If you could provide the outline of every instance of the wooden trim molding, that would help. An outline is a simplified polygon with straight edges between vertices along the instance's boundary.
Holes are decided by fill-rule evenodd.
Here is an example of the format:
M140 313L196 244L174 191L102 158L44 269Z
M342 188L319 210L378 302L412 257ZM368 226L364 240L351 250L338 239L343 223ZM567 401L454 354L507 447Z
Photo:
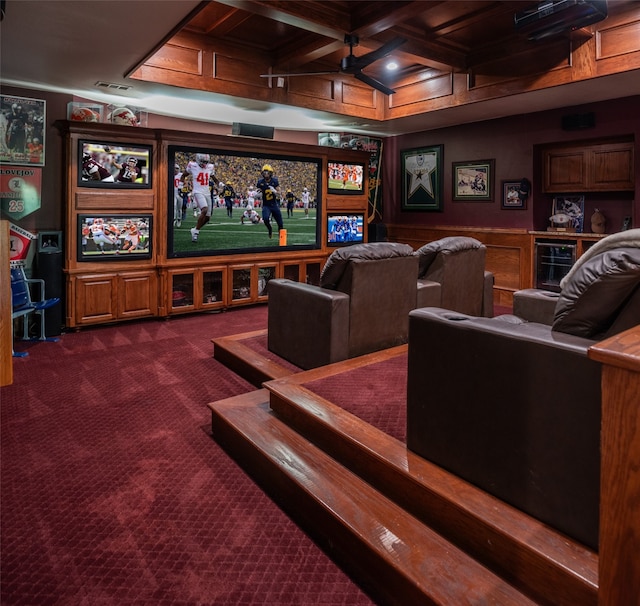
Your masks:
M603 606L613 606L636 603L640 594L640 512L640 405L640 325L589 348L589 357L602 363L601 498L600 509L599 596L598 605Z

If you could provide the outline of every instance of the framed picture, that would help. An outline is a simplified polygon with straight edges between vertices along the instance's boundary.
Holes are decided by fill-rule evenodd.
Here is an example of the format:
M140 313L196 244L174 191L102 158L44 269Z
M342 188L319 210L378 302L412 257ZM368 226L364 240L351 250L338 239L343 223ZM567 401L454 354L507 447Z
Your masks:
M456 162L452 164L453 185L452 189L454 201L493 201L493 185L495 160L489 160L464 162Z
M56 252L62 250L62 231L44 231L42 232L38 232L38 252Z
M571 231L579 233L583 232L584 214L584 196L579 195L554 196L552 208L552 215L550 219L552 227L560 228L567 231Z
M45 166L45 144L46 102L42 100L9 95L0 95L0 112L3 118L2 123L3 136L6 143L0 146L0 162L13 164L35 166Z
M442 211L443 203L443 161L444 145L434 145L434 146L401 151L402 192L402 210Z
M519 180L502 180L502 195L501 208L506 209L526 209L527 196L520 193L521 183L522 180L518 179Z

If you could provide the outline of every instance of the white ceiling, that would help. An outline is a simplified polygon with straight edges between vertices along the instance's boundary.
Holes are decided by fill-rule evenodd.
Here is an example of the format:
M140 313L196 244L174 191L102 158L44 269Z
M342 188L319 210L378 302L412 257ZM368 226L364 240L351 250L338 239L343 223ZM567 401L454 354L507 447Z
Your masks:
M282 129L354 132L375 135L389 135L437 128L506 116L533 112L640 94L640 70L545 90L442 110L404 119L369 125L348 116L313 111L127 79L124 75L146 58L185 17L199 4L201 0L7 0L5 17L0 24L0 73L3 84L33 89L60 92L105 103L136 105L155 113L228 124L239 122L264 125ZM98 81L130 85L131 90L116 96L108 94L94 85Z

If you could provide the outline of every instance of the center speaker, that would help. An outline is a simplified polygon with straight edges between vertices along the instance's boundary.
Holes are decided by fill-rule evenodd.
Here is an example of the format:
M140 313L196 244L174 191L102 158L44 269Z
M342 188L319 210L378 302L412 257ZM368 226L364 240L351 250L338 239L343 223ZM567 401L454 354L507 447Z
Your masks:
M267 139L274 139L274 128L265 126L240 123L232 123L232 134L234 135L252 137Z

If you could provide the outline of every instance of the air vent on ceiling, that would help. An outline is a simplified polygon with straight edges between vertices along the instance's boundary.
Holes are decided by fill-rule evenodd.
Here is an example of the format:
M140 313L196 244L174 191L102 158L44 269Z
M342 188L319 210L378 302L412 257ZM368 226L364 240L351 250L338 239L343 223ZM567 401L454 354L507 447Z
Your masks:
M128 91L132 89L132 87L127 85L112 83L101 81L96 81L95 86L99 88L103 88L113 90L124 91Z

